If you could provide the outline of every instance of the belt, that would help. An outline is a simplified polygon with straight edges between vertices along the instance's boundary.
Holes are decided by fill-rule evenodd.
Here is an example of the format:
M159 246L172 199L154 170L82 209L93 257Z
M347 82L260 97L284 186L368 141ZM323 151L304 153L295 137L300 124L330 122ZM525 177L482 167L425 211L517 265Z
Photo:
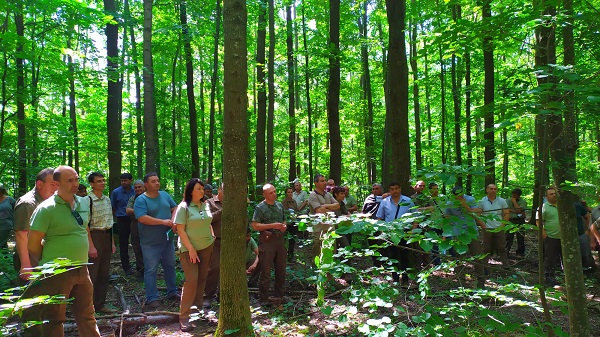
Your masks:
M108 233L112 231L112 228L107 228L109 229L90 229L91 232L97 232Z

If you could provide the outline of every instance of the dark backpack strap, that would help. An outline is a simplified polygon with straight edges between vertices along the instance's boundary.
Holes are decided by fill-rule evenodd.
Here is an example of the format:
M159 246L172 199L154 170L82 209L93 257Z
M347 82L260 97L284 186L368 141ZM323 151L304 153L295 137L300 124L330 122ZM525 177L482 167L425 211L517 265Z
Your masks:
M92 196L88 196L90 203L90 214L89 218L88 227L91 227L91 223L93 219L92 217L93 213L93 201L91 197Z
M400 206L402 200L401 197L398 203L397 208L394 219L398 219L397 218L399 212Z

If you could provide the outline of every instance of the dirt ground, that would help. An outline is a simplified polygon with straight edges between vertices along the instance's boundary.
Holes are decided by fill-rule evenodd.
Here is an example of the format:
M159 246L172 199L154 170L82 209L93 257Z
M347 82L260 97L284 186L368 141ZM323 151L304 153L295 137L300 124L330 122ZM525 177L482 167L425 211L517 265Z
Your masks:
M360 336L366 334L357 328L373 316L373 309L391 314L401 307L407 326L414 326L414 316L425 312L427 307L442 307L451 301L447 296L438 296L442 291L460 287L473 288L474 283L470 276L472 272L470 265L459 265L452 269L435 271L429 279L430 293L425 302L419 296L418 286L413 281L408 289L395 285L399 295L394 299L393 308L379 307L375 309L363 306L353 311L348 309L352 304L347 293L353 291L354 287L327 290L326 305L332 312L325 314L316 305L316 291L314 285L305 279L311 268L305 257L311 249L308 241L306 246L301 242L296 255L296 262L288 264L287 291L287 302L279 306L264 308L258 302L256 289L250 288L250 300L253 325L258 336ZM161 307L155 312L145 312L143 306L145 301L143 283L133 277L125 276L121 269L117 252L112 260L112 273L118 275L111 283L107 302L124 313L120 315L107 316L97 315L98 322L106 336L210 336L216 329L219 311L218 303L213 303L211 310L198 313L195 330L191 333L180 332L178 322L178 303L166 299L159 274L159 288L161 292ZM538 283L538 262L537 243L533 234L526 237L526 257L514 258L515 241L510 261L514 270L508 272L492 267L486 283L487 289L493 291L501 283L513 283L526 286L522 292L524 297L537 297L537 290L529 287ZM512 302L499 300L492 296L487 299L489 307L523 322L540 323L543 319L543 313L528 306L516 305ZM595 278L587 278L590 323L592 331L600 331L600 292ZM552 321L568 333L568 317L558 309L553 307ZM352 264L359 270L365 270L372 266L371 259L365 257L352 260ZM548 298L564 298L565 289L561 286L548 290ZM509 332L505 333L497 331L475 331L475 335L515 336ZM368 282L392 283L390 274L382 274ZM65 325L66 336L77 336L73 321ZM179 269L178 281L181 285L183 272ZM355 277L353 282L364 282ZM598 253L594 252L595 257L598 263ZM450 322L455 326L460 323Z

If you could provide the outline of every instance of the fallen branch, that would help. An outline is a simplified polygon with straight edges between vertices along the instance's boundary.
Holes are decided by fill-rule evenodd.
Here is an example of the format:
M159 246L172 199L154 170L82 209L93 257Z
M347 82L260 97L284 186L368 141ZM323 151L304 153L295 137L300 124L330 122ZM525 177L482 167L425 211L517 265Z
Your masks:
M179 313L167 312L152 312L154 313L142 314L131 314L113 317L105 317L97 319L97 323L98 327L109 327L113 328L117 326L121 326L121 332L124 328L150 324L169 324L179 322ZM64 324L64 332L75 332L77 329L76 323L73 322Z

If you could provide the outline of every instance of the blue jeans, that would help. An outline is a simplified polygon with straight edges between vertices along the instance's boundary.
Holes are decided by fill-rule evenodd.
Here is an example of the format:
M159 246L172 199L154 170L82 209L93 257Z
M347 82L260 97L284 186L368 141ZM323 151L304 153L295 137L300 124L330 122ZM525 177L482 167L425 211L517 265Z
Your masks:
M166 241L166 239L162 245L141 245L143 256L145 269L144 274L144 279L147 303L158 299L157 276L159 262L162 265L167 288L167 295L177 294L175 266L175 250L172 238L171 240Z

